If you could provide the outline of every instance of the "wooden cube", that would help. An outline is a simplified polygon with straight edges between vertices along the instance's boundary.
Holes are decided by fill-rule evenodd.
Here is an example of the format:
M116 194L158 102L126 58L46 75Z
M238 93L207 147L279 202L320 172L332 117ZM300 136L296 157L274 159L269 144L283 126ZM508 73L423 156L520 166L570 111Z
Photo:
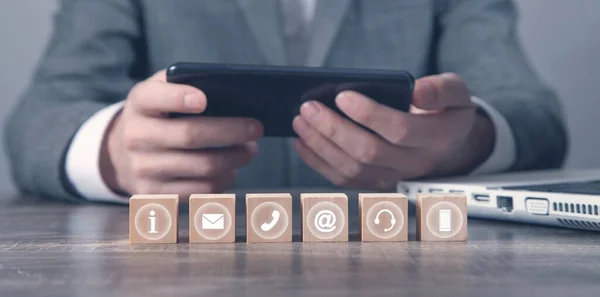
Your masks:
M416 203L417 205L417 239L424 241L466 241L468 233L467 230L467 197L464 195L437 193L435 194L418 194Z
M362 241L408 241L408 199L404 194L396 193L359 193L359 202L360 232Z
M339 242L348 241L348 197L342 193L301 193L302 217L302 237L304 242Z
M195 194L190 196L189 203L189 225L190 235L189 237L190 243L231 243L235 242L235 214L235 194Z
M135 195L130 198L129 204L130 214L129 230L130 244L143 243L177 243L178 239L178 219L179 195Z
M247 225L247 243L258 242L292 242L292 196L288 193L269 193L267 194L246 194Z

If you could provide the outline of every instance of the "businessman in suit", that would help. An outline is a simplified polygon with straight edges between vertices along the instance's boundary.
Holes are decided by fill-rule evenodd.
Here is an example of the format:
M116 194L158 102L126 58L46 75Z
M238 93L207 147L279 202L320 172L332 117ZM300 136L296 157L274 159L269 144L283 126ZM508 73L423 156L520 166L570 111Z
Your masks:
M101 1L63 0L55 22L54 34L30 86L11 117L6 134L15 182L24 190L62 199L125 202L131 193L178 193L186 197L189 193L218 192L237 187L337 186L385 191L393 190L396 181L426 177L559 167L563 162L567 141L557 98L532 70L515 36L515 8L510 0L334 0L237 0L203 1L107 0ZM411 112L405 113L382 106L360 94L347 91L338 95L335 102L346 115L374 131L374 135L315 102L306 102L292 124L299 137L295 139L262 138L262 124L249 118L211 118L201 116L208 102L202 90L166 82L164 68L178 61L395 69L404 69L417 77ZM163 116L170 111L199 115L175 119Z

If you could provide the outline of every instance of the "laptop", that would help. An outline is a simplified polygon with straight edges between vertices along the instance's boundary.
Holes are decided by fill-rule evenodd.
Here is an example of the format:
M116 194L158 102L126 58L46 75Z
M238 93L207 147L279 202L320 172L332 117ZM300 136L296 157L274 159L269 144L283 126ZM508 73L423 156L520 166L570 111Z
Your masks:
M398 192L406 194L411 202L415 202L417 193L457 193L466 195L468 199L468 217L510 221L554 226L595 231L600 231L600 169L588 169L586 170L550 170L451 178L432 180L402 182L397 185Z

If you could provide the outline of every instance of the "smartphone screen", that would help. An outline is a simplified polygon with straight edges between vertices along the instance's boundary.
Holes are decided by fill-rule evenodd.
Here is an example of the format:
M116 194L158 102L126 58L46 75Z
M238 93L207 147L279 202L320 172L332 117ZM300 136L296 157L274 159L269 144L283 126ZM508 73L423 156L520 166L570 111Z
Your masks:
M349 121L354 121L340 110L335 101L338 94L343 91L350 90L361 93L383 105L397 110L409 112L415 80L409 72L398 70L354 69L343 69L308 67L300 67L198 63L177 63L168 68L167 80L172 83L191 85L203 91L207 95L208 105L201 115L209 117L249 117L260 121L264 127L264 137L298 137L292 125L294 118L299 114L300 106L307 101L318 101ZM181 114L171 114L170 116L184 116ZM354 122L368 131L370 129Z

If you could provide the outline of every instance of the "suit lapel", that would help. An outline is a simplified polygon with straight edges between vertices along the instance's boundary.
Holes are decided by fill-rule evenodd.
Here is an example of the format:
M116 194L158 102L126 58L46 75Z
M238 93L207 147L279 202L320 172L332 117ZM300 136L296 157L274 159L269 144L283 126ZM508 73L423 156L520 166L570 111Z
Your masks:
M331 47L343 22L345 16L349 6L350 0L317 0L312 27L311 38L307 54L306 61L307 66L321 67L324 63Z
M258 46L263 54L265 59L269 64L282 65L286 65L286 56L285 47L281 30L279 6L278 5L278 0L237 0L243 11L247 22L251 31L255 38Z

